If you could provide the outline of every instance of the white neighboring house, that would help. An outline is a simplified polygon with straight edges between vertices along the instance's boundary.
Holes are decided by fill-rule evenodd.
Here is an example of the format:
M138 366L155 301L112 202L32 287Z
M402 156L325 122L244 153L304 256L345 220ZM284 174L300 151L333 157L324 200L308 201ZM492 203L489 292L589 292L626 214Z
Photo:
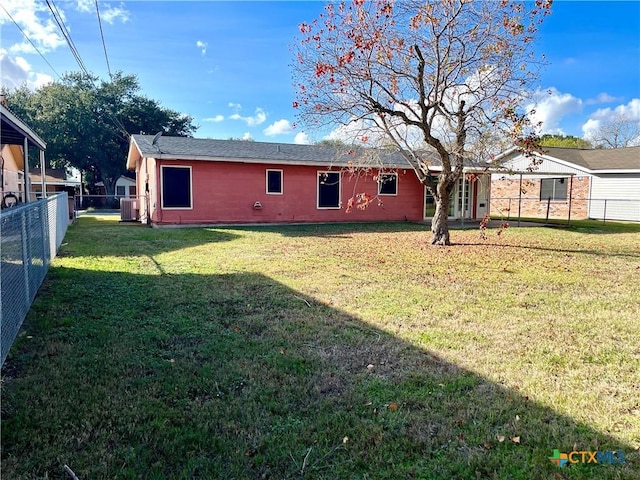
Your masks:
M122 198L135 198L137 195L136 187L136 183L135 179L130 178L122 174L118 179L115 184L115 193L117 197Z
M491 205L493 210L507 209L504 204L506 198L512 198L512 203L524 196L520 192L525 180L526 198L520 204L522 216L543 217L549 207L565 219L570 208L572 218L585 218L619 220L640 222L640 147L633 147L613 149L583 149L544 147L544 152L534 154L538 164L532 168L532 158L521 155L515 147L495 158L509 174L493 173L491 184Z

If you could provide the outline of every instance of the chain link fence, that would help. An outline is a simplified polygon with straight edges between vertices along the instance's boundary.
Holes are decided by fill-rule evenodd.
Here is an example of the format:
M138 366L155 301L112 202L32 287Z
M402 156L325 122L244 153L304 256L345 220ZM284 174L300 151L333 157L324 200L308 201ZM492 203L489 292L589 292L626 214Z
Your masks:
M631 221L640 222L640 200L634 199L578 199L557 201L550 198L544 200L537 197L526 197L492 197L490 204L491 216L499 216L511 221L523 219L538 219L546 221L553 220L564 220L568 222L572 220L591 219L605 221Z
M52 197L10 208L3 209L0 214L0 365L3 364L34 299L38 289L44 279L49 266L64 238L69 221L69 205L67 193L62 193Z

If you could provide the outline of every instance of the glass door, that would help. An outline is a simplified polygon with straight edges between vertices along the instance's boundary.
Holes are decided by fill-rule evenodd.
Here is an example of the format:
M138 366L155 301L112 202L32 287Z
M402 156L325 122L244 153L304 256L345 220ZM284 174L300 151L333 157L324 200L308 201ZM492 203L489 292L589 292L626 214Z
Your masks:
M425 185L425 199L424 218L433 218L435 214L435 199L430 193L427 187ZM448 217L453 217L455 204L454 200L455 188L450 196Z

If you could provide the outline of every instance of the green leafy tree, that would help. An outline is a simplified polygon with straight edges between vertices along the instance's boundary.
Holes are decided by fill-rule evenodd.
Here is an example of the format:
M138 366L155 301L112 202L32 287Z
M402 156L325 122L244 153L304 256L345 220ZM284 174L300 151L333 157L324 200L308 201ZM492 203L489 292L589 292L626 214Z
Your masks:
M300 25L301 38L295 50L294 74L297 96L294 106L299 108L301 122L309 128L343 126L342 131L351 133L353 141L370 146L394 145L412 166L418 178L435 198L436 208L431 229L431 244L450 245L448 222L449 198L462 174L464 162L486 160L491 152L505 147L495 141L520 145L527 153L536 145L536 138L520 105L525 91L532 87L543 60L534 53L533 46L540 22L550 11L551 1L535 1L405 0L401 2L355 0L351 3L329 3L317 20ZM435 158L442 168L437 174L431 167Z
M25 86L13 91L3 91L12 110L30 124L47 143L47 158L53 167L73 166L81 170L90 186L103 181L108 194L113 194L116 180L126 171L125 162L131 133L145 132L150 133L162 132L169 135L191 136L196 129L192 122L192 117L164 108L156 101L139 94L140 88L136 77L118 72L108 81L101 81L96 77L78 73L66 73L60 80L32 91Z
M539 143L541 147L547 147L576 148L583 149L588 149L593 148L592 144L588 141L578 137L573 136L545 134L541 136Z

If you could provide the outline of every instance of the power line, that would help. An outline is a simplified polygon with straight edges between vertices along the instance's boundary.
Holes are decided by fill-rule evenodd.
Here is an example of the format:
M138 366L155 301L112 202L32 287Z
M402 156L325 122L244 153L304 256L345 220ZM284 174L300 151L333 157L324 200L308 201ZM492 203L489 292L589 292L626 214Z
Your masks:
M86 67L74 43L61 15L56 6L53 0L45 0L48 6L58 27L59 28L73 55L81 69L94 84L95 87L95 80ZM120 137L128 141L129 134L120 120L106 108L104 111L116 128L117 128L125 135Z
M20 31L24 37L31 45L60 80L61 77L60 75L45 57L44 55L33 42L26 33L20 26L9 12L4 6L5 5L0 4L0 5L6 14L10 19L16 26Z
M72 53L77 62L81 69L86 75L90 75L73 41L60 13L55 5L52 0L46 0L47 5L49 8L56 23L60 30Z
M75 45L59 11L52 0L46 0L47 5L55 21L79 66L95 86L95 80L86 67ZM7 15L18 28L23 35L36 50L49 66L60 80L61 77L40 51L23 30L7 10L1 3L0 5ZM120 135L122 139L128 141L130 135L127 130L119 119L106 108L104 111L116 128L119 129L124 136ZM100 24L101 35L104 48L108 71L111 79L112 76L108 60L99 14L98 11L98 17ZM98 7L97 0L96 1L96 10Z
M98 21L102 43L104 51L107 68L109 75L110 78L112 78L112 75L108 58L106 45L104 37L102 25L101 20L100 13L98 5L98 0L95 0L95 4Z

